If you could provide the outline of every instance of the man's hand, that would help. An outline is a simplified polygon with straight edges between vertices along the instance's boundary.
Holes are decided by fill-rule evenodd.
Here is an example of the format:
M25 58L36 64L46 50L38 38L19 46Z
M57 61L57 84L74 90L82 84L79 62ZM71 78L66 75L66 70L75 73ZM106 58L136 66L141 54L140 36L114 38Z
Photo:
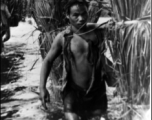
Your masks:
M47 109L46 103L49 102L50 102L50 96L48 90L45 88L40 88L40 99L42 103L42 105L46 111Z

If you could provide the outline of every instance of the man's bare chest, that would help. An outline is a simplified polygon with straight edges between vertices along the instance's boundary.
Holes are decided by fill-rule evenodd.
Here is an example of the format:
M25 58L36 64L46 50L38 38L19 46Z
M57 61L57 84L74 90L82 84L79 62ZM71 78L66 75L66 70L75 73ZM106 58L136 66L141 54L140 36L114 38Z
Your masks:
M96 40L96 36L93 34L92 34L85 36L80 36L76 34L74 34L72 39L71 40L71 47L70 45L71 49L71 50L75 57L76 56L80 57L83 56L87 56L89 51L89 42L91 42L92 40L92 42Z

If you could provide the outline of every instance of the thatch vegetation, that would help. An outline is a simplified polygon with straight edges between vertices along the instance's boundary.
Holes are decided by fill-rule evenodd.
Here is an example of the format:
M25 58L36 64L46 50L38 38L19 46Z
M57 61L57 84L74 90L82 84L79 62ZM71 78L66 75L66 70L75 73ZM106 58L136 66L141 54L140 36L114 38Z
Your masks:
M111 49L111 53L113 57L114 61L114 66L115 72L117 75L118 94L120 94L122 98L128 98L123 101L127 104L125 105L122 113L126 113L126 115L121 119L126 120L132 120L134 112L135 107L132 106L134 105L138 108L137 106L142 105L149 105L150 103L150 48L151 32L150 25L151 27L150 16L150 0L116 0L111 0L113 12L113 18L116 20L117 24L113 30L113 49ZM130 108L127 107L130 106Z
M19 21L23 20L24 18L25 20L26 15L26 11L27 1L25 0L4 0L4 3L7 5L10 12L11 13L10 24L11 27L15 27L18 26Z

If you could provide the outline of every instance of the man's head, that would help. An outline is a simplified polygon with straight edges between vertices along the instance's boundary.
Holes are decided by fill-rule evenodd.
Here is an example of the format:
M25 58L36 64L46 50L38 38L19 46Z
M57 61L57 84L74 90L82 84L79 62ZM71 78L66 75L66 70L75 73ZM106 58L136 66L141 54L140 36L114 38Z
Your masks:
M72 25L78 29L87 22L88 16L88 3L84 0L69 0L68 3L67 3L65 8L66 10L67 17Z

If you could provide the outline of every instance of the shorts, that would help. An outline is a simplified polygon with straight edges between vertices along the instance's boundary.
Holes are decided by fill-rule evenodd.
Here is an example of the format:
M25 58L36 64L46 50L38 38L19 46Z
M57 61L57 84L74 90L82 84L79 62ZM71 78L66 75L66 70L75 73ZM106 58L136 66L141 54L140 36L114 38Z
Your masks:
M100 109L103 113L106 112L107 108L107 100L106 91L107 90L103 89L103 85L98 85L100 86L96 87L90 91L88 92L90 93L86 94L86 90L85 90L77 85L73 83L71 84L72 83L68 84L67 85L62 93L62 96L64 108L64 112L73 112L78 114L83 112L85 111L89 112L90 111L98 110ZM104 85L105 87L105 82Z

